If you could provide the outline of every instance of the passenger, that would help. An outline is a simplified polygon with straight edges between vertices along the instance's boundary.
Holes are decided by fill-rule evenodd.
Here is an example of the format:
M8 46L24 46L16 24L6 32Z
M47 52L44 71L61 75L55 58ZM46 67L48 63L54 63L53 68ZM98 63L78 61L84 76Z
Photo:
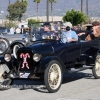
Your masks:
M78 37L76 33L76 32L71 30L72 26L73 25L69 22L65 23L64 22L64 26L66 26L66 28L64 32L62 32L62 33L61 37L62 35L61 39L63 43L76 42L78 41Z
M85 34L86 38L85 36L85 41L88 41L93 40L99 37L100 37L100 23L98 21L94 21L92 24L93 32L86 34L88 33L79 33L78 36L82 36L81 35Z

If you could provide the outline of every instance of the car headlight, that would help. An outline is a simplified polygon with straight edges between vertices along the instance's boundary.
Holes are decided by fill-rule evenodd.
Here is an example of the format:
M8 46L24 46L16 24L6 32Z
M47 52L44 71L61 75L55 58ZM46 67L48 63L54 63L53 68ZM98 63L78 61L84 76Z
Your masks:
M4 58L6 62L10 62L11 60L11 55L10 54L6 54L5 53Z
M39 62L41 58L41 55L37 53L36 52L33 56L33 60L36 62Z

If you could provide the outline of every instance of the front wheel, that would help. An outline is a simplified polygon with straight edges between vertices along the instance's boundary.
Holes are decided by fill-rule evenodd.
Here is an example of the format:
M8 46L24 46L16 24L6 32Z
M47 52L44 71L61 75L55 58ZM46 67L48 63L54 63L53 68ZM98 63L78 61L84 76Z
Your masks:
M5 73L9 73L10 70L9 69L7 65L5 64L0 64L0 90L4 90L9 89L9 85L10 85L12 80L10 78L6 78L6 76L4 79L3 74Z
M45 70L44 77L44 82L46 87L48 91L52 93L56 92L60 89L62 82L62 70L61 66L59 62L55 60L54 60L52 61L51 61Z
M99 53L96 58L95 65L92 70L93 74L93 76L97 79L99 79L100 77L100 53Z

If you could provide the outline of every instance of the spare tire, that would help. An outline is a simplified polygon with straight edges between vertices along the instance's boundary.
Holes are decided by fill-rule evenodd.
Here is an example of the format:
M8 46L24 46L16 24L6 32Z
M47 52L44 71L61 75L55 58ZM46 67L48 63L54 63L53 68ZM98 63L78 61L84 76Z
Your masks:
M15 58L17 58L17 54L16 54L19 48L23 47L23 45L19 43L18 43L14 45L13 48L13 54Z

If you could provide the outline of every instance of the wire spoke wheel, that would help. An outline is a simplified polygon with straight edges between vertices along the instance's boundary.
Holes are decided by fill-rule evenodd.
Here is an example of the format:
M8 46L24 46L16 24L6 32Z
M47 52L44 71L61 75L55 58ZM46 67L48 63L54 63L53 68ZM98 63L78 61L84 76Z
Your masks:
M94 66L92 71L95 78L100 78L100 54L98 54L96 58L95 65L96 66Z
M45 69L45 74L44 78L45 80L44 81L47 88L49 92L57 92L59 89L61 85L62 81L62 70L60 65L59 62L55 61L51 61L46 70Z
M48 75L48 80L49 84L52 89L57 89L59 86L61 79L61 71L58 65L57 64L53 64L50 68Z
M10 71L7 65L5 64L1 64L0 67L0 90L4 90L9 89L9 86L11 82L11 79L7 78L4 78L3 75L5 72L8 73Z

